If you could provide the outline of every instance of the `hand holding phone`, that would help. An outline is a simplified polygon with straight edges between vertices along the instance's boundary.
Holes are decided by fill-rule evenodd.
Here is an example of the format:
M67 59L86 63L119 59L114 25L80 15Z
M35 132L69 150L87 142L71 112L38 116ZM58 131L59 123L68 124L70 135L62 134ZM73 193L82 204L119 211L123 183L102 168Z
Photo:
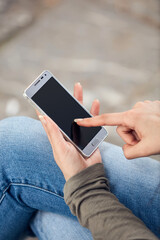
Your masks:
M58 127L49 117L45 116L43 116L38 113L38 115L46 132L52 147L55 160L57 164L60 168L66 180L66 181L70 178L75 175L79 172L88 167L97 163L101 163L102 162L101 157L99 150L97 150L93 153L91 157L86 160L77 150L71 143L65 140L61 132ZM77 100L81 102L81 105L83 102L83 95L82 86L79 84L75 84L74 91L74 95ZM91 110L91 114L94 116L98 115L100 106L99 105L99 101L95 100L92 105Z
M48 116L56 123L66 139L72 143L84 157L89 157L97 149L99 145L107 136L107 132L104 127L93 127L89 128L83 127L78 126L74 121L75 118L79 118L92 117L92 116L68 91L49 71L45 71L25 90L24 95L28 100L37 110L43 114Z

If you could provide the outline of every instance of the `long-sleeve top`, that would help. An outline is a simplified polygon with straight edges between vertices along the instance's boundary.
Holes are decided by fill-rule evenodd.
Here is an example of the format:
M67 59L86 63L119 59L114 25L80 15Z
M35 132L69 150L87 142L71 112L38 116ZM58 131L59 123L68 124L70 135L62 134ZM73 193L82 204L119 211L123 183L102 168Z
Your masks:
M66 183L64 187L64 198L66 203L69 207L73 215L77 216L78 219L81 225L87 228L91 231L92 235L95 240L145 240L156 240L158 239L145 225L142 221L138 218L127 208L122 204L119 201L110 191L108 181L105 175L104 167L102 163L98 163L92 166L91 166L80 172L76 175L70 178Z

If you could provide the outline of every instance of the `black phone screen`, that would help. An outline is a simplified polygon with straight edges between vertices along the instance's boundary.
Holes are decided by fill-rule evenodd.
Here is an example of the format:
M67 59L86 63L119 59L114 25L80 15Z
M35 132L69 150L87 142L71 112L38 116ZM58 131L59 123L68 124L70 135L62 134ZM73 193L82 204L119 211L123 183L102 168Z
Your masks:
M52 119L80 149L83 150L92 139L101 129L101 127L82 127L77 125L74 121L75 118L82 118L91 117L73 98L52 76L36 93L32 98L33 101Z

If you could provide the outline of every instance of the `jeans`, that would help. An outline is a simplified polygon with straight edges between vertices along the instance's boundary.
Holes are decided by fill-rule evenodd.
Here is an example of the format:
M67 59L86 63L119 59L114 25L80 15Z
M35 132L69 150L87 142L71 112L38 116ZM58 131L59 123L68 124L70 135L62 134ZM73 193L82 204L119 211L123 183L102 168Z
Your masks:
M21 117L14 117L0 121L0 240L14 240L23 239L25 235L30 234L30 232L34 232L40 240L66 239L69 240L92 239L90 231L79 224L76 217L71 214L69 208L65 203L63 197L63 189L65 181L62 173L54 160L51 146L40 122L31 118ZM120 147L105 142L101 144L100 149L107 177L110 183L111 192L115 194L119 200L147 225L150 230L160 237L160 162L149 158L141 158L133 160L126 160Z

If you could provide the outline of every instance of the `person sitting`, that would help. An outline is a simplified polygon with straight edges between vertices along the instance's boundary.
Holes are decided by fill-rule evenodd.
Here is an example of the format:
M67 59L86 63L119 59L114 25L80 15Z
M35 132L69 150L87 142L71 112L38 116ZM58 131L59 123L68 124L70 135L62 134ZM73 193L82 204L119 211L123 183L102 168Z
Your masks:
M98 116L100 106L99 101L95 100L92 105L91 112L94 118L74 120L81 126L117 126L117 132L125 142L123 149L104 141L99 148L90 158L85 159L70 142L65 140L58 127L49 117L38 114L41 122L27 117L18 117L8 118L0 121L0 224L1 240L15 240L20 239L32 231L40 239L108 239L117 240L140 239L159 239L160 233L160 162L146 156L160 153L160 101L152 101L138 102L131 110L121 113L109 113ZM75 84L74 95L82 104L83 100L83 90L81 84Z

